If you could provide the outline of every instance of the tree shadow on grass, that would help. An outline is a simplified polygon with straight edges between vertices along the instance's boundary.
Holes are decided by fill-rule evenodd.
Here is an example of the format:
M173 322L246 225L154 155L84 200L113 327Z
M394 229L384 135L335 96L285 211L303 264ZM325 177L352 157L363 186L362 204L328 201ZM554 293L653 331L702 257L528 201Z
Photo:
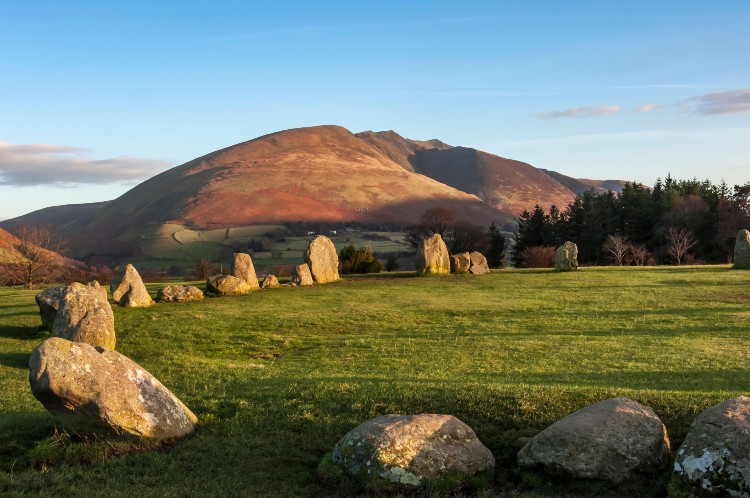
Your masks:
M0 326L0 337L21 340L36 340L41 338L40 335L45 333L38 327L5 326Z
M28 369L29 353L22 353L12 352L10 353L0 353L0 365L4 365L8 367L22 369Z

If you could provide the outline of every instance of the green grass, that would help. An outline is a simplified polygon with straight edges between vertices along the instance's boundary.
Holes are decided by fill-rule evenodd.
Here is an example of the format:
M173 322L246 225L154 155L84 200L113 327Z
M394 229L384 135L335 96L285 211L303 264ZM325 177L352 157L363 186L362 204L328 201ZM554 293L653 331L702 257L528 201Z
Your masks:
M747 392L750 370L750 273L717 266L672 268L586 268L574 274L543 270L503 270L484 277L354 278L324 286L272 290L239 297L213 298L200 302L156 305L148 309L115 309L118 349L153 373L194 411L201 421L195 436L171 448L74 441L56 433L49 415L30 394L26 364L30 351L49 334L38 331L39 319L32 291L1 289L0 298L0 494L140 496L236 495L255 496L345 496L363 490L349 486L337 487L317 474L318 465L342 435L370 417L391 413L449 413L469 424L495 455L498 467L489 490L478 491L479 496L562 496L562 487L520 474L515 467L516 438L531 435L578 408L609 397L626 396L652 407L666 424L675 449L695 415L705 407ZM604 491L594 484L569 491L573 495L597 496Z

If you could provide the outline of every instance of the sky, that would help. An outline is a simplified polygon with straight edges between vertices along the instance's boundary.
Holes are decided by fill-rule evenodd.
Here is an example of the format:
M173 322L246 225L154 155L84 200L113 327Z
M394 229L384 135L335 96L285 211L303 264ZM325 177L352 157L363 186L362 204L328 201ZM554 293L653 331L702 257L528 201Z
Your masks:
M279 130L333 123L354 131L393 129L405 137L472 147L579 178L623 179L652 184L659 177L694 178L738 184L750 181L750 5L746 0L698 1L561 2L557 1L392 2L128 1L106 2L0 0L0 221L49 206L111 200L154 174L215 150Z

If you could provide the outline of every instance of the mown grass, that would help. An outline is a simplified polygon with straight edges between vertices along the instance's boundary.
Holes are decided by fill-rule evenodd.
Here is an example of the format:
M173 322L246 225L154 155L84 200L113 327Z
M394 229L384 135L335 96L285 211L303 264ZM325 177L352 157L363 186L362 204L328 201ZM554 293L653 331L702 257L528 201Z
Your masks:
M26 362L30 351L49 334L40 331L33 291L2 289L0 295L0 494L111 496L345 496L367 490L333 484L317 475L317 466L341 436L366 419L388 413L449 413L469 424L498 459L492 486L478 495L523 496L598 495L605 492L595 485L571 489L520 474L516 468L517 438L533 434L576 409L608 397L627 396L652 407L666 424L675 449L693 418L703 408L750 390L750 273L717 266L672 268L586 268L574 274L541 270L502 270L485 277L457 276L426 278L355 278L324 286L272 290L241 297L211 298L201 302L156 305L148 309L115 309L118 350L146 367L187 404L201 419L196 436L173 447L121 445L100 441L80 443L54 432L53 421L29 392ZM644 494L665 493L664 482Z

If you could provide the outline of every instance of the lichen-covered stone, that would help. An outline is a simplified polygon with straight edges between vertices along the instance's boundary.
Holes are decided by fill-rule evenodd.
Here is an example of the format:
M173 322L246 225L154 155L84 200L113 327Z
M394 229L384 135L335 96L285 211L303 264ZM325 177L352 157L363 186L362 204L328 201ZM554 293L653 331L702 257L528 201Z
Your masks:
M221 295L235 295L248 293L256 289L254 288L245 281L239 278L229 275L216 275L207 279L206 286L208 292L212 294Z
M651 409L627 398L613 398L583 408L556 422L532 438L518 453L518 462L522 468L543 471L548 474L577 479L592 479L606 481L614 485L619 485L642 475L655 474L666 468L669 460L670 445L665 426Z
M240 279L247 283L252 290L259 290L260 288L252 260L251 256L246 253L235 253L234 255L232 271L232 276Z
M307 250L304 256L305 261L309 266L312 277L315 283L322 284L338 281L340 278L338 270L339 262L337 251L332 241L327 237L319 235L310 242Z
M303 263L294 267L292 270L292 283L293 283L299 286L309 286L313 285L313 279L311 274L310 269L307 263Z
M282 287L278 280L276 276L272 274L268 274L263 280L261 287L263 289L269 289Z
M39 308L43 328L50 331L52 330L55 318L57 314L58 304L59 300L62 295L64 287L62 286L48 288L35 296L35 300Z
M677 452L674 465L674 471L677 478L705 492L721 496L728 495L734 497L750 497L750 397L740 396L711 407L699 414L691 425L687 435Z
M194 432L195 416L183 403L147 371L124 355L106 348L68 341L60 338L49 338L33 350L29 362L30 373L29 377L32 394L54 415L67 430L83 435L114 436L168 440L181 438Z
M476 251L470 252L470 260L471 264L469 270L470 273L477 275L487 274L491 272L490 271L487 260L484 255Z
M750 269L750 233L747 229L743 229L738 232L736 239L734 253L733 268L740 269Z
M91 286L78 283L73 283L62 288L61 295L58 301L58 307L51 331L52 335L76 342L81 342L96 346L101 346L111 349L115 349L116 341L113 311L108 301L106 289L100 286Z
M468 273L471 266L471 258L469 252L462 252L464 253L455 254L450 256L450 264L452 273Z
M173 285L168 285L158 290L156 302L179 302L199 300L204 299L204 294L200 289L194 286Z
M436 233L420 242L417 251L417 255L415 261L415 268L418 274L447 274L451 271L449 254L445 243L440 235Z
M426 480L438 479L450 475L469 476L493 468L495 463L492 453L480 442L472 429L455 417L448 415L424 414L420 415L386 415L369 420L346 434L336 445L332 454L332 461L340 466L349 474L365 478L379 479L410 486L418 486Z
M135 268L132 264L128 264L125 268L110 284L110 288L112 295L114 301L122 306L129 307L146 307L151 306L153 302L140 276Z
M577 256L578 252L577 245L570 241L564 242L564 244L557 248L555 256L555 267L557 271L572 271L577 270L578 266Z

